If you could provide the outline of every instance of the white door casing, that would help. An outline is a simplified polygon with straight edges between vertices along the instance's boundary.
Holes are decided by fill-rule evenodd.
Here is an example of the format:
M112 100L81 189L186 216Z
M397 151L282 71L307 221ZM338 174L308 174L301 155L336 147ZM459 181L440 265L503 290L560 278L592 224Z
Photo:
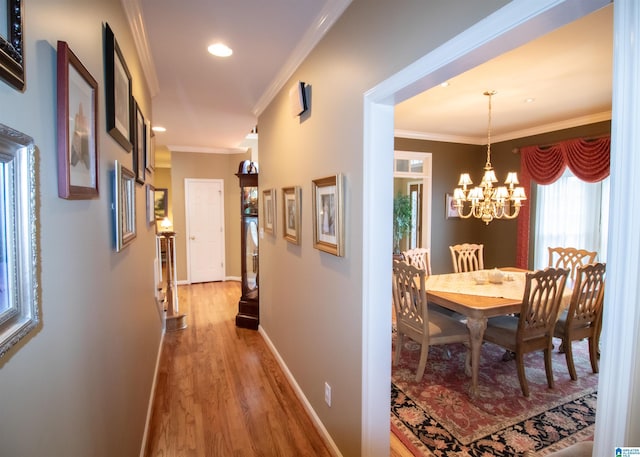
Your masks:
M224 180L212 179L196 179L186 178L185 183L185 195L187 258L188 279L190 283L220 281L225 279L224 220Z

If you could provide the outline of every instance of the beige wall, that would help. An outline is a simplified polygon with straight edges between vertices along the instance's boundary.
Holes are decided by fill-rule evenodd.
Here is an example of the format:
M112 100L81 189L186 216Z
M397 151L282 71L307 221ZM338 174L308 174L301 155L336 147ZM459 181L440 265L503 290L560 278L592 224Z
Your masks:
M137 238L119 254L113 248L111 201L111 177L116 159L131 168L132 154L124 151L106 132L104 87L103 24L108 22L115 34L133 78L133 94L148 119L151 112L150 98L127 24L119 0L28 0L23 8L27 84L25 93L20 93L0 81L0 122L32 136L37 146L39 267L41 323L26 341L0 359L0 455L27 457L56 456L74 457L99 456L134 456L139 455L161 333L162 323L154 298L153 261L155 249L153 228L145 223L145 194L143 186L136 186L136 212ZM65 40L98 83L99 199L67 202L57 196L56 128L56 40Z
M359 456L361 451L363 305L362 256L361 234L363 226L362 212L363 194L363 97L366 91L495 10L507 1L487 1L483 2L406 0L401 2L355 0L291 78L311 84L311 112L300 119L289 115L286 87L260 116L260 187L277 189L294 185L302 186L302 233L300 246L290 245L280 236L266 235L260 249L261 293L261 325L344 456ZM339 258L314 249L312 242L311 179L339 173L345 174L346 244L345 257ZM332 407L324 403L324 381L332 385ZM390 313L390 306L379 311Z
M171 190L170 197L172 204L174 229L176 233L176 268L178 281L187 281L186 223L185 218L185 179L189 178L208 179L224 179L225 238L226 276L231 279L239 279L241 275L240 254L240 191L238 178L235 176L240 162L250 158L250 153L225 155L221 154L189 153L180 151L172 153L171 166Z

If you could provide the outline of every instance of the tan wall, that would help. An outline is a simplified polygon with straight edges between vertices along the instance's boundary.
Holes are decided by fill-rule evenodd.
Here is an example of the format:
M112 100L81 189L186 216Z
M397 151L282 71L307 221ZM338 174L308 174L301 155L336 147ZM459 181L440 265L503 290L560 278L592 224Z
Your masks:
M150 120L151 102L120 0L30 0L24 3L24 29L27 84L25 93L19 93L0 80L0 122L32 136L37 146L38 241L41 323L34 333L0 360L0 455L27 457L55 456L76 457L139 456L161 333L161 320L154 298L153 260L155 251L154 230L145 223L145 187L136 185L136 216L137 238L119 254L113 248L111 201L111 177L116 159L132 169L132 154L126 152L106 133L104 88L103 23L108 22L115 34L133 78L133 94ZM78 201L63 200L57 196L56 127L56 40L65 40L98 83L99 199Z
M311 85L311 112L298 119L290 116L286 86L259 118L260 140L260 186L264 189L298 185L302 187L302 217L301 242L299 246L289 244L279 236L265 235L260 248L260 317L262 327L281 355L302 390L342 453L349 457L361 455L362 410L363 272L361 234L363 226L362 210L363 200L363 99L365 92L501 6L507 1L487 1L483 2L406 0L401 2L355 0L293 75L290 81L301 80ZM311 179L339 173L345 174L346 242L345 256L341 258L313 249L312 240ZM324 404L324 382L332 385L332 407ZM390 297L389 307L380 311L390 313Z
M174 229L176 233L176 268L178 281L187 281L186 234L185 207L185 179L189 178L210 179L224 179L225 238L226 277L239 279L241 275L240 254L240 191L238 179L235 175L240 162L250 158L249 153L228 155L178 152L173 152L171 163L171 200L172 204Z

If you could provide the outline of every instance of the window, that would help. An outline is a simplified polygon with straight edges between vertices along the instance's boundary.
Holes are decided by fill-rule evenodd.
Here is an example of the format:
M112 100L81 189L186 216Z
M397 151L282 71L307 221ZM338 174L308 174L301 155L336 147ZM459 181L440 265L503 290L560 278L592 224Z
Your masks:
M36 275L37 265L35 220L36 222L34 144L31 138L0 123L0 357L28 333L35 328L38 322L38 284Z
M572 247L598 252L598 261L606 261L606 247L608 226L609 200L609 178L597 183L587 183L575 177L568 168L561 178L549 185L537 185L537 191L534 268L545 268L548 264L548 253L547 248L557 246Z

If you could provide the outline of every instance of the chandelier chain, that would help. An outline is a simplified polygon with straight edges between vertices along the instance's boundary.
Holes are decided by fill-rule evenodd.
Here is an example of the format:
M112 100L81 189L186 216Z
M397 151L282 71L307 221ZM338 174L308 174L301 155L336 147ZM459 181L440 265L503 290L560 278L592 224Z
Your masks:
M491 168L491 138L492 116L492 97L497 92L494 90L484 92L484 95L487 95L489 99L488 104L488 116L487 139L487 157L486 168Z

